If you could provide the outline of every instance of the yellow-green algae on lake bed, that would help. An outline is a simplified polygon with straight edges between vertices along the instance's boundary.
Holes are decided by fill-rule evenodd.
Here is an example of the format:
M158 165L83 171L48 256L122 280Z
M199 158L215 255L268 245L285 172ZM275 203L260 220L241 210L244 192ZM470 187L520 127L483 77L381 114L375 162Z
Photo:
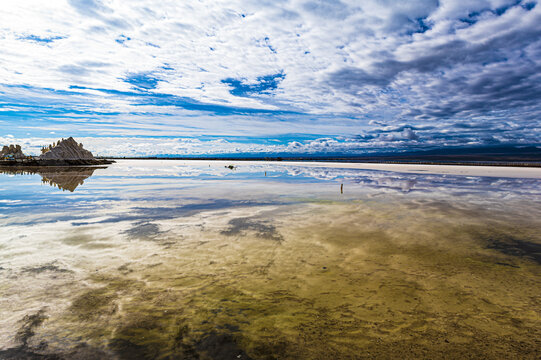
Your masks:
M114 247L116 256L106 259L81 259L74 272L59 272L60 266L36 274L22 273L17 281L24 281L24 277L50 276L46 294L25 294L40 299L42 306L38 317L28 316L17 322L19 329L10 354L53 354L67 358L172 359L349 359L372 358L539 358L541 342L540 297L540 260L535 253L541 245L539 211L519 203L509 205L515 213L476 206L459 206L447 202L414 200L391 202L374 199L360 201L310 202L295 205L267 206L209 211L182 218L160 220L157 227L143 224L124 245ZM58 233L59 240L74 243L79 235L85 244L97 226L87 223L66 234ZM118 237L118 223L100 225L100 235L107 231ZM6 285L4 281L0 291L9 297L16 289L16 284Z

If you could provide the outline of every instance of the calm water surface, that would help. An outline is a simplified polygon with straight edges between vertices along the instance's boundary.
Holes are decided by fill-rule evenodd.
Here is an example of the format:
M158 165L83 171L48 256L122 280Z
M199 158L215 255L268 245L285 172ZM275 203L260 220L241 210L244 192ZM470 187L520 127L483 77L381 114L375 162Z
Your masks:
M236 163L232 170L223 162L142 161L126 160L104 168L58 168L0 171L0 359L347 359L370 358L539 358L541 354L541 179L535 178L479 177L317 167L270 163Z

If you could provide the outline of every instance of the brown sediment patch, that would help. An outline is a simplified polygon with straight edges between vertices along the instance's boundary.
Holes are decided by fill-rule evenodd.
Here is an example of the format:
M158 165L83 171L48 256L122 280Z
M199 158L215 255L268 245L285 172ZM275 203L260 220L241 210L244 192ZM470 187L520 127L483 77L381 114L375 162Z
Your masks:
M15 335L15 339L19 342L24 346L27 345L30 338L35 335L35 329L39 326L48 318L45 314L45 309L41 309L34 314L26 315L22 320L22 325Z
M97 240L95 236L93 235L83 233L79 231L76 231L76 234L70 235L61 239L61 241L67 245L76 246L83 246L93 242Z
M23 360L21 359L28 360L63 360L64 358L57 354L43 354L38 352L39 350L34 351L34 350L26 348L21 346L22 347L11 348L3 350L0 350L0 358L4 360Z
M98 287L85 290L77 295L68 309L70 315L73 315L80 320L87 321L96 321L104 322L104 317L108 318L117 313L119 304L119 298L129 295L132 292L139 291L143 285L141 282L127 278L121 278L117 276L95 273L90 276L88 280L96 284Z
M66 235L59 240L63 243L70 246L77 246L88 250L95 249L105 249L110 248L114 246L108 237L101 235L91 233L99 229L93 226L89 226L82 229L77 228Z
M212 332L206 335L194 346L200 357L214 360L227 359L244 359L251 360L244 350L239 347L235 338L232 334Z
M492 237L487 240L487 248L495 250L507 255L525 258L533 260L538 264L541 264L541 244L507 235L501 236L497 237Z
M258 238L276 241L279 242L283 241L283 237L277 230L275 226L266 222L262 220L258 220L253 218L235 218L228 221L229 228L220 232L223 235L230 236L234 236L245 235L249 232Z
M65 273L72 273L74 272L68 269L62 268L56 265L54 261L50 263L33 267L26 267L22 269L23 274L24 273L30 273L39 274L44 272Z
M105 287L103 288L93 289L86 292L74 300L70 308L70 309L80 320L87 320L104 315L112 315L117 311L117 307L114 301L119 295L115 292Z
M67 351L63 351L53 352L49 351L48 347L46 342L42 342L37 348L22 346L1 350L0 351L0 359L5 360L93 360L98 359L103 360L114 359L114 357L110 354L98 348L91 347L84 343L78 344L74 348Z
M129 229L123 232L127 235L131 238L139 240L154 240L162 234L159 225L154 223L148 222L139 222L135 224Z
M487 333L476 333L468 337L467 341L458 341L448 340L453 337L446 333L424 333L422 338L415 339L407 341L389 342L377 339L362 349L359 354L354 357L356 359L424 359L428 358L433 359L535 359L539 356L539 343L532 342L528 343L514 341L504 337L496 338L486 338Z
M130 269L130 263L125 263L117 268L117 270L121 272L124 275L126 275L134 271L135 270Z
M54 354L46 354L42 353L47 349L47 342L42 342L34 346L28 343L35 334L36 328L40 326L48 317L45 313L45 309L41 309L33 314L26 315L21 321L21 326L15 335L15 339L20 345L8 349L0 350L0 358L5 360L26 359L60 360L62 358Z

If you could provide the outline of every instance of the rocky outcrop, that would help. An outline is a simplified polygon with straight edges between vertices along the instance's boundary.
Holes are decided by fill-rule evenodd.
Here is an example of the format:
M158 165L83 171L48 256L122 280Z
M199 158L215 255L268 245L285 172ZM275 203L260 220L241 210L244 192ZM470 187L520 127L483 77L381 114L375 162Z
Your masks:
M54 146L52 146L45 151L39 158L41 160L95 160L93 155L89 150L84 149L82 144L78 143L71 137L67 139L63 139Z
M100 159L95 159L91 152L83 148L82 144L78 143L71 137L48 146L41 148L42 155L38 157L29 157L25 156L19 145L4 146L0 154L0 167L9 167L13 168L19 166L23 167L46 166L86 166L105 165L114 163L114 160Z
M11 156L15 159L22 159L26 157L22 151L20 145L11 145L7 146L3 146L2 150L0 153L0 158L11 157Z

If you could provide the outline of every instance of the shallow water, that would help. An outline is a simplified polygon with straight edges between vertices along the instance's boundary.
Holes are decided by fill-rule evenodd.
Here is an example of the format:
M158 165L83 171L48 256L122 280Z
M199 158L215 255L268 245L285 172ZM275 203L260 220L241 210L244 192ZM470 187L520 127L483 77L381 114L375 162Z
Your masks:
M96 359L250 359L465 358L539 358L541 351L541 282L541 179L489 177L316 167L282 163L235 163L231 170L225 162L125 160L104 169L34 169L24 172L0 171L0 359L37 358Z

